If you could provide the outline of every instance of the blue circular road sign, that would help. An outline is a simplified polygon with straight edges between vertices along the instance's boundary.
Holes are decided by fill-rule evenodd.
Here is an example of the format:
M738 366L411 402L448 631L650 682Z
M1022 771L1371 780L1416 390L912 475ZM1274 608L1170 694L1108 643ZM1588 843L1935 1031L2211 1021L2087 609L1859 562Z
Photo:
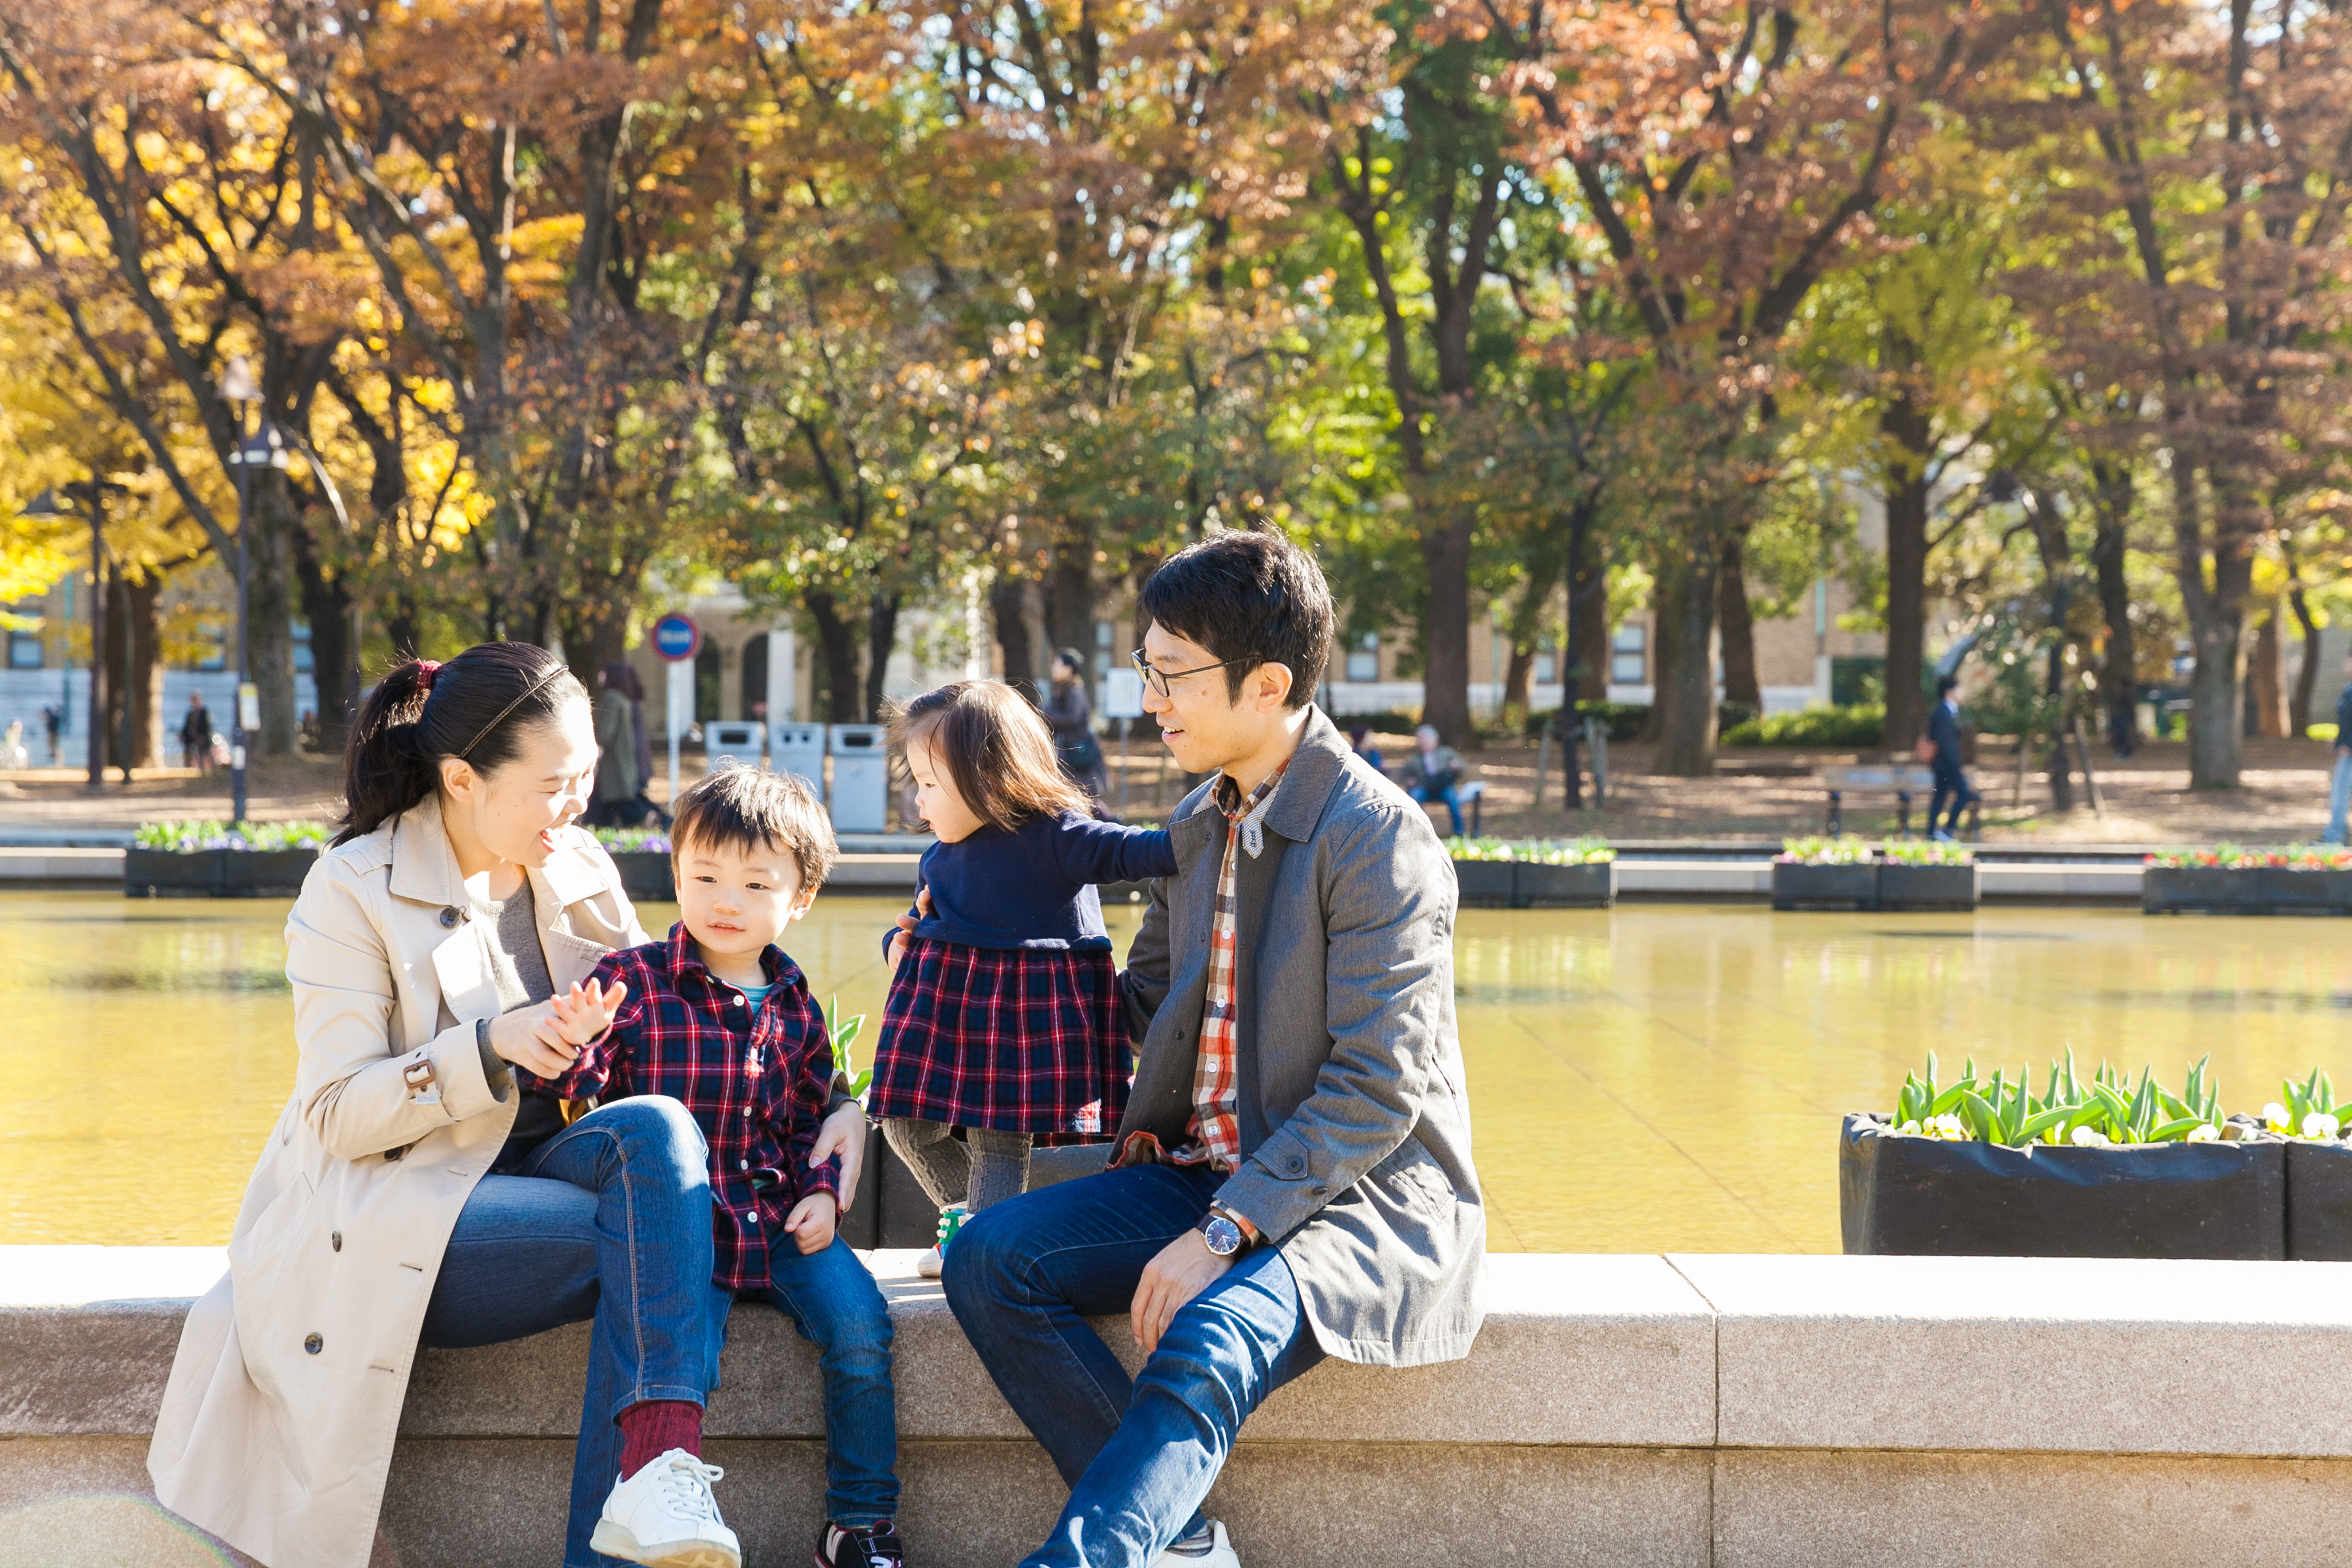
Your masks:
M701 639L699 626L691 616L681 613L674 613L661 617L654 626L652 636L656 650L664 659L677 662L692 659L698 651Z

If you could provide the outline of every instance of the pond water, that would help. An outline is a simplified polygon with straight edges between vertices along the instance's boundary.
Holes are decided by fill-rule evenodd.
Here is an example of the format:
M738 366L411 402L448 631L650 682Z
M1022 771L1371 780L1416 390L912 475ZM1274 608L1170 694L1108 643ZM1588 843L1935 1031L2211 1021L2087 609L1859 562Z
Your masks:
M2227 1106L2258 1110L2284 1074L2322 1064L2352 1089L2352 922L2153 918L2125 911L1986 910L1970 916L1783 915L1743 908L1635 905L1607 911L1464 911L1457 939L1457 985L1480 1167L1498 1251L1833 1251L1838 1247L1834 1148L1842 1111L1889 1106L1904 1073L1933 1047L1942 1059L2041 1063L2071 1047L2084 1070L2103 1056L2134 1070L2149 1061L2176 1086L2187 1059L2210 1053ZM100 893L0 892L0 1004L8 1095L0 1122L0 1243L218 1244L226 1239L254 1154L289 1092L294 1058L278 901L131 900ZM794 952L821 997L878 1018L884 982L877 934L900 905L895 900L827 894L796 935ZM1115 936L1132 935L1133 910L1112 910ZM648 907L647 925L662 930L674 910Z

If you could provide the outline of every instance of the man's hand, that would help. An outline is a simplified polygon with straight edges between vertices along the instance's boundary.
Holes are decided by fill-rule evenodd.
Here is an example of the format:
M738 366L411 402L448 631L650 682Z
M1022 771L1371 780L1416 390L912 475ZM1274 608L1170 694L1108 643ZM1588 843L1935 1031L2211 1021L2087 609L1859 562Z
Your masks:
M855 1197L862 1171L867 1121L864 1107L854 1100L842 1105L823 1121L807 1163L813 1170L837 1155L842 1163L837 1179L839 1210L845 1213L854 1207Z
M916 914L900 914L895 921L898 931L889 939L886 953L886 979L895 975L895 971L907 948L908 935L923 918L929 918L932 911L930 889L927 886L919 890Z
M586 984L575 982L566 993L557 993L549 1003L553 1020L563 1041L572 1047L583 1047L593 1042L610 1028L626 995L625 986L617 981L600 988L592 977Z
M800 1252L805 1256L816 1254L830 1247L835 1239L837 1221L837 1208L833 1194L819 1192L803 1198L797 1204L785 1222L785 1229L793 1235Z
M1144 1269L1131 1306L1131 1330L1137 1343L1147 1355L1153 1353L1174 1316L1186 1304L1230 1269L1233 1259L1217 1256L1209 1251L1206 1240L1197 1230L1189 1230L1168 1244Z

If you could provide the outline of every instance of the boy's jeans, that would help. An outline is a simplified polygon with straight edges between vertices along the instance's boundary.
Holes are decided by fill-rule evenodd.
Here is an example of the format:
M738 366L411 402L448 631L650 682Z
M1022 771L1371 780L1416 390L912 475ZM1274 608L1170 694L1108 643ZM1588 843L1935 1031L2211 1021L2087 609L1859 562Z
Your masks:
M897 1439L892 1361L893 1328L878 1286L846 1241L837 1236L827 1250L803 1256L789 1235L779 1234L771 1245L771 1287L742 1292L742 1300L765 1301L784 1314L818 1350L826 1433L827 1519L837 1524L860 1528L895 1518L898 1510ZM724 1316L715 1327L714 1350L724 1342Z
M533 1152L518 1174L485 1176L467 1198L444 1256L420 1337L426 1346L456 1348L505 1342L592 1317L593 1325L563 1560L568 1568L603 1568L618 1561L590 1551L588 1540L618 1475L621 1444L615 1415L646 1399L702 1403L717 1378L718 1337L708 1329L729 1298L712 1286L711 1207L705 1142L692 1116L673 1098L625 1099L586 1115Z
M1146 1568L1170 1543L1202 1524L1199 1511L1246 1417L1271 1392L1323 1359L1289 1268L1276 1249L1257 1247L1181 1310L1133 1383L1085 1317L1127 1313L1144 1267L1171 1241L1194 1226L1224 1178L1204 1168L1149 1165L1098 1173L1031 1192L972 1217L946 1252L944 1283L950 1306L1003 1395L1053 1459L1072 1493L1051 1538L1024 1561L1024 1568Z
M2352 751L2339 746L2336 751L2334 770L2331 782L2329 823L2322 842L2331 845L2344 845L2347 840L2347 810L2352 810Z

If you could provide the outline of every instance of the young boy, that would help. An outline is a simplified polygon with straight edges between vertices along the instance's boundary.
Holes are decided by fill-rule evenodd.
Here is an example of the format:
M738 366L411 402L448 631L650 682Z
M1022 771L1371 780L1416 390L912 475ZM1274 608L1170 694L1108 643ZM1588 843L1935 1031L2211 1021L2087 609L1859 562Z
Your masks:
M670 1095L692 1112L709 1142L713 1207L715 1343L723 1342L724 1314L735 1299L764 1300L784 1313L818 1349L827 1428L827 1521L816 1545L818 1568L903 1568L893 1521L898 1497L891 1325L877 1283L837 1232L837 1160L809 1165L835 1074L828 1032L800 971L776 944L789 925L807 913L837 851L824 810L796 777L735 767L709 775L679 796L671 836L682 919L667 941L609 954L594 972L588 1014L560 1005L574 1023L612 1024L549 1089L566 1099ZM596 1551L642 1563L733 1562L734 1538L713 1515L703 1531L710 1541L641 1542L630 1524L641 1510L655 1536L677 1535L657 1498L631 1495L639 1474L653 1493L666 1467L630 1471L608 1505L593 1542ZM670 1439L699 1458L698 1426L688 1405ZM724 1544L718 1557L693 1554Z

